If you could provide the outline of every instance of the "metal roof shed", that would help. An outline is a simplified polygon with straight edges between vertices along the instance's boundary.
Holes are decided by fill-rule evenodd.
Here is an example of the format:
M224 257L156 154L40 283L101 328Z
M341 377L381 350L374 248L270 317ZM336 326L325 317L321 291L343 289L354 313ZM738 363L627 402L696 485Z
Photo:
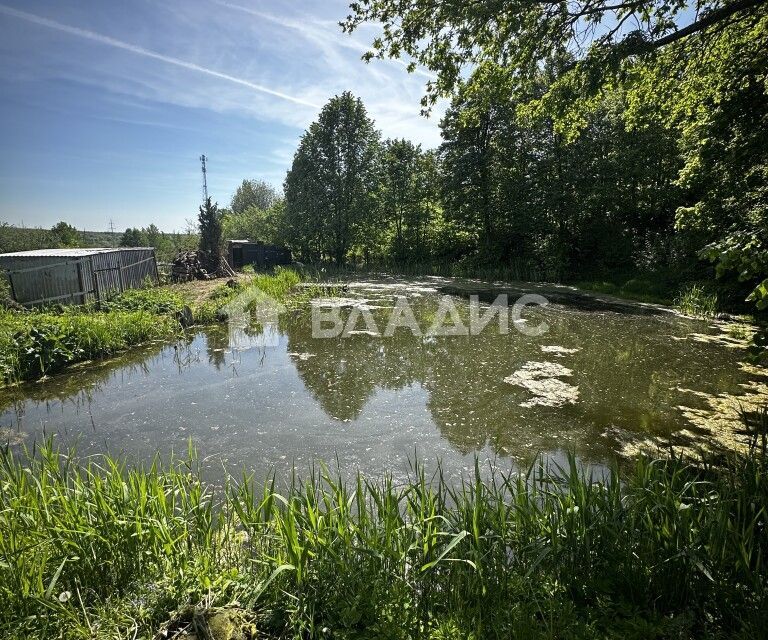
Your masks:
M45 305L49 303L72 304L83 304L90 301L100 301L110 294L141 286L148 280L154 283L159 282L154 248L150 247L93 248L47 249L0 254L0 269L6 271L14 300L25 306Z
M292 262L291 252L285 247L264 244L263 242L252 242L248 240L228 240L228 262L233 268L237 269L249 264L262 268L269 268L278 265L288 265Z

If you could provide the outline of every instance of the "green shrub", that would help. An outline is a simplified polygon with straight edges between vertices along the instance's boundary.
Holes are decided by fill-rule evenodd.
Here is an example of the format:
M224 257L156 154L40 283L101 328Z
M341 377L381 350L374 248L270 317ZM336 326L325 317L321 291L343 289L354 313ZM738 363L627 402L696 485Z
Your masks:
M675 300L675 305L680 312L686 315L707 318L711 318L717 315L718 311L718 297L716 293L710 291L704 286L697 284L692 284L682 289Z

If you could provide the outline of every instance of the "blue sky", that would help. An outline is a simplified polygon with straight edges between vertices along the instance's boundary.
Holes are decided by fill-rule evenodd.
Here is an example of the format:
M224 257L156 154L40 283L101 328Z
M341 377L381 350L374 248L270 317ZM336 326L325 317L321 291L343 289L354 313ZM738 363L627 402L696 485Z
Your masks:
M439 144L438 120L444 105L428 120L419 115L419 103L428 74L421 70L409 75L398 61L361 62L360 57L375 34L375 27L367 27L351 36L342 33L336 23L348 13L347 2L334 0L230 1L219 0L25 1L0 0L0 140L0 222L49 227L62 218L81 229L107 230L111 219L117 229L154 223L166 231L184 229L186 220L194 218L201 196L200 153L209 157L209 192L223 206L244 177L262 178L280 188L301 134L330 96L348 89L362 98L384 136L407 137L429 148Z

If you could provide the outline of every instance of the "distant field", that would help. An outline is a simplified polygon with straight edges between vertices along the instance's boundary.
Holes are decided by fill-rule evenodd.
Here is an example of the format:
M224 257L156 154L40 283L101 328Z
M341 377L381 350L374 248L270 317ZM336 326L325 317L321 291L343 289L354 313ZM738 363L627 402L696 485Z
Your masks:
M34 228L22 228L4 224L0 229L0 251L5 252L47 248L53 248L57 246L55 235L48 229ZM83 247L118 247L122 233L114 233L99 231L79 231Z
M122 234L117 232L113 233L104 231L83 231L82 233L84 245L88 246L111 247L118 245Z
M87 230L72 232L64 245L61 241L61 237L56 235L52 230L39 228L23 228L0 223L0 253L39 249L56 248L64 246L97 247L119 247L123 232L91 231ZM140 243L144 246L152 246L156 248L158 257L161 261L170 261L179 249L196 246L197 242L196 236L178 233L164 233L157 231L153 234L147 234L144 229L140 231L143 235Z

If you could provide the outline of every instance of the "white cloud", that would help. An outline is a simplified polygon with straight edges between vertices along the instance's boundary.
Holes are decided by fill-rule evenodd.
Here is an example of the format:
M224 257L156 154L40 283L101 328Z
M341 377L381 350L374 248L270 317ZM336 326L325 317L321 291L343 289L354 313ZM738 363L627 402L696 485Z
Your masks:
M348 49L355 52L360 57L365 53L371 51L369 44L360 42L350 35L342 33L337 21L327 20L303 16L297 20L264 12L221 0L211 0L215 4L251 15L297 31L306 39L314 42L326 50L333 48ZM436 76L423 68L416 66L412 73L430 80L436 80ZM384 62L407 68L408 62L398 59L388 59Z
M317 109L318 105L280 91L251 82L247 80L211 69L200 65L162 54L107 36L91 31L63 24L37 15L14 9L4 5L0 5L0 12L13 17L92 41L189 70L240 85L250 89L301 105Z

